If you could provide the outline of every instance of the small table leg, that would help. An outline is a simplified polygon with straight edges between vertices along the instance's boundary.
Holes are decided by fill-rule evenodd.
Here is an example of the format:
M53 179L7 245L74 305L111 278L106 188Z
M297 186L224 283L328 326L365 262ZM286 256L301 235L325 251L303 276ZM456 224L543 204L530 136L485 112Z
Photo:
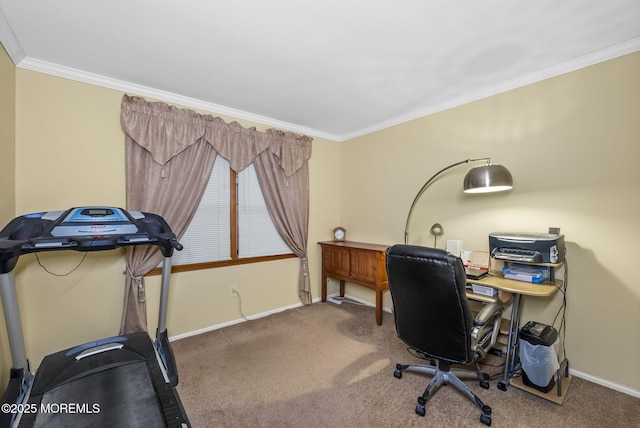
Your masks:
M327 298L327 276L323 273L322 277L321 290L321 300L322 302L326 302Z
M382 290L376 290L376 322L378 326L382 325L382 320L383 316L382 309Z
M327 297L327 276L323 274L322 279L321 301L326 303ZM340 297L344 297L345 291L345 281L341 280L340 283Z

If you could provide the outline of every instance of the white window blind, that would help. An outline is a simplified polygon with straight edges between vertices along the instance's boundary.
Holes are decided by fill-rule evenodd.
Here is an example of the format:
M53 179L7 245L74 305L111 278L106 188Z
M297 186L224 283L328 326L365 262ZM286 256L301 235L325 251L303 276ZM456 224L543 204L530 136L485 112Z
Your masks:
M173 253L172 265L181 265L211 262L232 259L230 252L230 206L231 202L230 185L230 163L221 156L217 156L207 187L195 215L180 241L185 249ZM238 258L245 258L284 254L288 254L292 252L277 232L267 209L258 181L254 166L252 164L236 175L237 199Z
M184 235L180 240L184 248L182 251L175 251L172 260L172 264L177 265L191 264L230 259L230 163L221 156L217 156L214 165L208 184L198 208Z
M237 174L238 192L237 196L238 206L238 249L240 258L285 254L293 252L282 239L276 229L269 214L257 177L254 165L252 164Z

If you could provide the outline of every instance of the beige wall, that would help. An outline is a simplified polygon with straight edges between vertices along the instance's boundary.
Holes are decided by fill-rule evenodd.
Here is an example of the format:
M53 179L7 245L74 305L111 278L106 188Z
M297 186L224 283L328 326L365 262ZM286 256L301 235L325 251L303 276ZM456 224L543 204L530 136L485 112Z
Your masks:
M640 52L433 115L343 143L341 147L342 175L341 219L352 239L386 244L401 243L408 209L417 191L434 173L452 163L469 158L487 157L508 167L514 176L515 188L507 194L465 195L461 188L466 166L451 170L434 183L423 195L414 213L410 230L410 243L434 245L428 230L433 222L440 222L446 232L436 245L443 247L447 239L462 239L466 249L488 250L488 233L496 231L546 232L549 226L561 227L567 241L568 276L566 349L572 368L579 373L640 392L640 366L636 363L640 352L640 290L635 263L640 257L640 194L637 187L640 182L640 75ZM523 319L551 323L561 303L561 294L549 299L525 299ZM347 292L373 301L373 295L356 286L347 287Z
M0 229L15 216L15 94L15 67L1 44L0 45ZM4 388L8 380L8 375L11 364L10 354L4 319L4 314L0 318L0 388Z
M429 245L425 230L436 220L443 224L446 233L438 245L449 239L463 239L466 248L486 249L488 232L499 230L546 231L549 226L560 226L568 241L569 274L567 352L573 369L602 381L640 391L640 372L635 360L640 351L640 336L633 330L640 322L640 287L634 279L631 261L639 255L634 244L640 237L637 213L640 206L637 189L640 124L640 54L634 54L342 143L315 138L310 166L311 207L309 253L313 297L320 295L320 255L317 241L329 239L331 229L340 224L347 228L349 239L390 244L402 241L405 217L414 195L427 178L442 167L465 158L491 156L495 162L509 166L517 186L511 193L470 198L458 190L466 168L460 167L438 180L425 194L413 217L411 241ZM0 53L1 89L15 90L15 167L15 190L0 188L0 196L15 200L16 214L91 204L124 205L124 139L119 122L121 92L16 68ZM28 355L35 370L44 354L118 332L121 311L124 266L120 251L89 254L80 267L68 276L58 277L45 273L32 255L22 257L16 270ZM172 275L168 328L172 337L240 319L237 302L228 295L229 284L236 285L242 296L243 312L249 316L297 304L297 261L287 260ZM559 296L548 301L526 300L524 318L550 323L560 303ZM67 273L83 259L80 252L40 254L42 263L56 273ZM146 280L150 332L156 327L159 277ZM372 302L374 297L365 289L350 285L346 292ZM8 348L0 341L0 360L9 361ZM14 148L0 146L3 161ZM0 105L12 114L11 102L2 101ZM329 292L338 290L332 281Z
M16 78L15 67L1 44L0 45L0 184L0 224L4 225L15 216L15 101L15 84Z

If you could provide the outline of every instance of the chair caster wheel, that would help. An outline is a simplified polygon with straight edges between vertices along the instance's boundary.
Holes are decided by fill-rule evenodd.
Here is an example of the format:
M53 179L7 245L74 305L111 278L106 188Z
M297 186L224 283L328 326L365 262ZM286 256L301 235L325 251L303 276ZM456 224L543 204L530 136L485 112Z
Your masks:
M506 391L507 389L507 384L505 382L501 381L497 384L498 389L503 390L501 391Z
M488 374L481 372L479 372L479 377L478 375L479 381L479 385L484 389L489 389L489 383L490 377Z
M394 377L398 379L401 379L402 377L402 371L399 370L395 370L394 373Z
M482 414L480 417L480 420L484 425L491 426L492 420L491 421L491 416L486 414Z
M424 417L426 413L425 406L420 404L418 404L415 409L416 414L417 414L422 417Z

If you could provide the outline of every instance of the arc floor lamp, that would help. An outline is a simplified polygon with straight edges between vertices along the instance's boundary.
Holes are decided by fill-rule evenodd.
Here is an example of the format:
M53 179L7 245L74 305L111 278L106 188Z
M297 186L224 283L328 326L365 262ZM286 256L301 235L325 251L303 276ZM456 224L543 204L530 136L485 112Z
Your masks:
M502 191L511 189L513 185L511 173L504 166L492 164L490 158L479 158L477 159L467 159L450 165L442 169L432 176L422 187L414 199L408 214L405 227L405 244L408 244L409 225L414 208L417 202L426 189L434 182L436 178L446 171L459 165L484 161L485 164L470 169L465 176L464 181L464 193L484 193Z

